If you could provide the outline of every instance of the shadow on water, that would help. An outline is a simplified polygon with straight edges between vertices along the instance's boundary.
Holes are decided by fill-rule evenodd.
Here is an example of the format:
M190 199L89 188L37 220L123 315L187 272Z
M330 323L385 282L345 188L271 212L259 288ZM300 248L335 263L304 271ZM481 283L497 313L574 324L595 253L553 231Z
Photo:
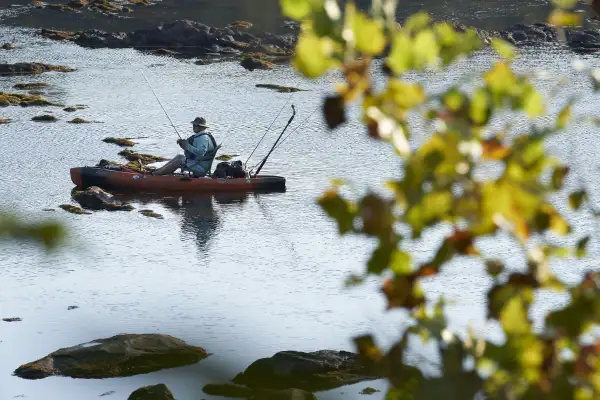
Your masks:
M146 193L112 192L116 200L138 203L140 209L149 208L154 204L160 205L174 214L180 216L182 232L194 239L199 250L204 253L209 250L210 242L218 232L225 212L232 207L243 208L252 197L260 205L260 198L283 194L286 190L282 190L224 193L213 194L201 193L194 194L184 193Z

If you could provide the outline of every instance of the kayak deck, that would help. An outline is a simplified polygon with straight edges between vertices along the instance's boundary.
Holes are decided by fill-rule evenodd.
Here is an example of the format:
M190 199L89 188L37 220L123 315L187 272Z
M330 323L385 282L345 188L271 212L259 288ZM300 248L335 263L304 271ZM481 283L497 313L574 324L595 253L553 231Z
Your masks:
M196 178L179 175L167 175L157 176L134 172L114 170L98 167L78 167L70 169L71 180L77 186L84 189L94 185L104 189L118 189L156 192L154 191L193 192L221 192L267 190L285 190L285 178L280 176L264 175L251 178L212 178L208 177Z

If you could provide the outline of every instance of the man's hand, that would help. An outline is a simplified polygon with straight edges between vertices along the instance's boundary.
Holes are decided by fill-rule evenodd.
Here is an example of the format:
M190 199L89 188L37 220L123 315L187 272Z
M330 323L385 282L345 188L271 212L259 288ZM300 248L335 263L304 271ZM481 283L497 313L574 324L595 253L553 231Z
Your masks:
M183 147L183 143L185 143L185 140L183 139L179 139L178 138L177 143L180 147Z

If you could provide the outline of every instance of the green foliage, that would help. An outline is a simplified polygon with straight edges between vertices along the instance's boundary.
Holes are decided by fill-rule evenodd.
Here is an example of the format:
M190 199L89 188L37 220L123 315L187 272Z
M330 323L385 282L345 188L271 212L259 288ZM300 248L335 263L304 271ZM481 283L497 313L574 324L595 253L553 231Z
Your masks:
M300 74L314 79L334 70L341 71L344 81L336 85L337 93L324 100L323 111L330 130L346 122L346 106L359 101L366 134L375 139L388 142L402 161L402 178L387 183L390 198L370 192L355 201L340 195L338 181L318 199L318 203L337 224L340 235L357 234L376 240L378 244L367 262L365 274L348 277L348 284L358 284L371 274L382 278L381 290L389 308L404 309L411 317L412 325L404 331L401 340L385 353L369 335L354 339L363 363L379 370L391 383L386 399L443 398L471 399L479 392L491 399L530 399L597 398L600 394L600 342L586 346L581 337L600 321L600 275L588 272L581 283L570 288L551 272L550 263L558 257L585 257L589 236L580 237L573 247L557 247L551 239L575 233L568 221L548 199L562 190L572 170L545 152L545 139L563 131L572 121L572 100L558 113L554 126L510 136L505 131L489 132L488 125L493 116L511 114L534 118L547 115L548 103L527 76L516 74L511 65L518 52L511 44L495 38L490 44L499 57L471 93L451 84L442 94L429 95L420 83L406 80L405 74L429 70L441 70L485 46L473 30L458 31L446 23L435 22L423 11L409 17L401 27L396 23L391 0L379 2L372 15L358 10L351 0L341 10L334 0L280 0L284 13L303 24L293 64ZM455 257L478 259L493 283L487 295L487 318L502 328L505 338L503 344L493 343L470 332L460 338L448 330L441 299L432 307L420 284L423 279L438 275ZM427 380L419 370L405 363L402 356L411 337L436 343L441 362L441 377ZM526 255L526 265L506 265L502 260L488 257L476 247L480 239L509 234ZM529 316L537 292L550 290L568 293L571 300L565 307L548 313L542 330L535 330ZM435 248L432 258L419 264L405 247L405 240L421 238L425 231L443 225L454 228ZM582 14L573 12L576 0L556 0L548 22L558 26L578 25ZM420 114L431 129L422 144L411 147L408 114ZM376 93L371 74L376 57L382 57L386 86ZM588 192L581 187L567 196L571 208L584 213ZM490 165L501 166L499 175L491 177L477 177L474 170ZM468 370L465 361L470 361L476 369ZM600 86L592 73L595 90ZM562 357L568 350L574 358ZM399 226L409 233L398 234Z
M54 249L65 240L66 233L64 227L58 223L50 221L46 221L34 223L28 223L11 214L0 212L0 240L5 240L9 239L21 241L31 241L41 245L47 249Z

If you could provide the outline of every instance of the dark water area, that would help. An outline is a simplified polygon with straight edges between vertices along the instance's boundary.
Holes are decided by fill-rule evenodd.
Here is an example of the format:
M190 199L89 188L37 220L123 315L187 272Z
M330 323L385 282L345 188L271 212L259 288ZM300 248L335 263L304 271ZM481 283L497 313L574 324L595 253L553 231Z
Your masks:
M140 6L124 19L88 12L75 14L71 13L30 7L31 2L26 0L3 0L0 6L24 11L3 19L3 23L18 26L67 30L80 30L94 28L109 31L127 31L155 26L161 23L182 19L194 20L214 26L223 26L235 20L246 20L252 22L256 28L272 32L281 32L286 30L281 27L285 19L282 17L278 0L160 0L150 7ZM456 21L486 29L503 29L517 23L529 23L542 22L546 20L550 7L548 0L515 1L493 0L478 1L422 0L399 1L397 13L399 21L414 13L423 10L428 12L435 18ZM364 9L369 8L370 0L358 0L357 5ZM59 0L55 3L68 3L64 0ZM582 4L580 8L586 10L587 6Z

